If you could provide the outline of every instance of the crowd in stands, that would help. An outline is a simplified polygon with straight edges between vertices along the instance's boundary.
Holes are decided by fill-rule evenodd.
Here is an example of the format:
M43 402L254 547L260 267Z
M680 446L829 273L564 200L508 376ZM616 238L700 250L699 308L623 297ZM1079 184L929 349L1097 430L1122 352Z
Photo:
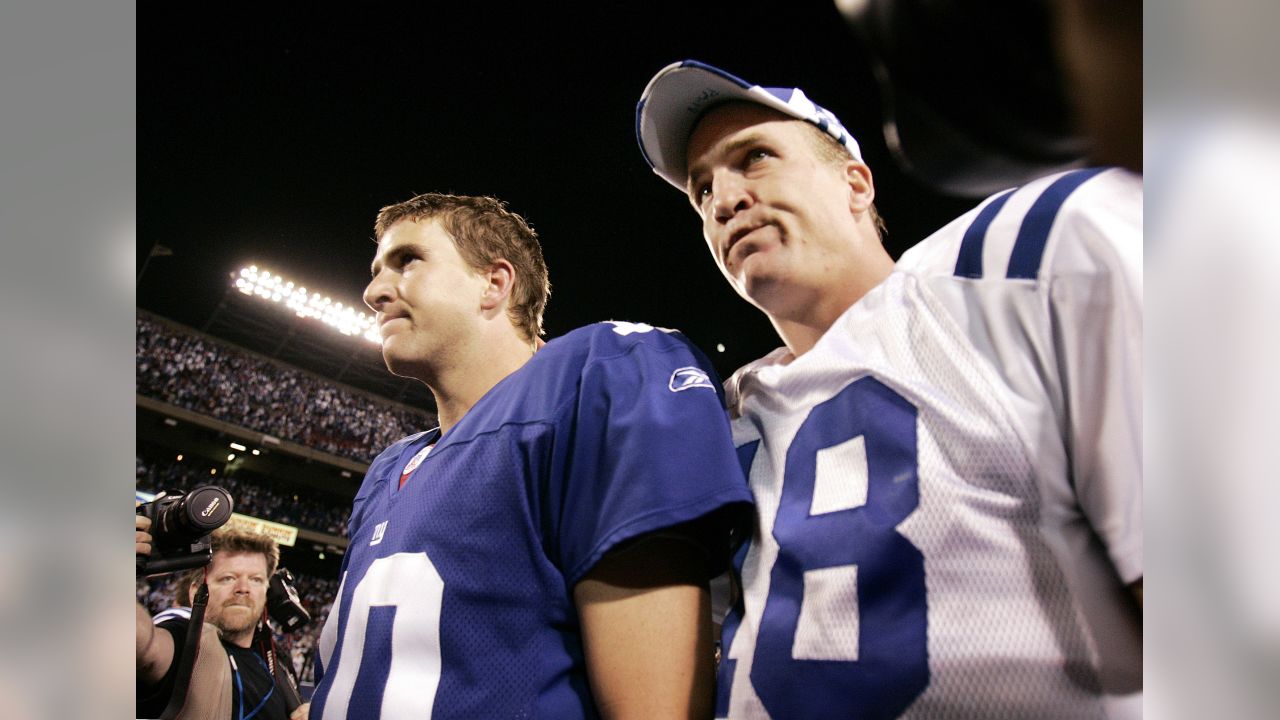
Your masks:
M136 393L237 425L328 453L367 463L383 448L406 435L437 425L432 414L413 410L348 389L283 364L256 356L226 343L177 329L138 314L136 318ZM217 484L232 493L235 511L252 516L345 537L352 498L331 497L246 471L210 476L208 462L192 458L182 461L145 452L140 446L136 469L136 488L148 492L186 492L202 484ZM315 644L338 589L338 580L294 572L296 589L313 622L290 634L275 633L282 656L291 658L304 683L313 680ZM137 599L154 614L172 605L178 574L137 581Z
M338 590L339 581L335 578L321 578L291 571L300 601L311 616L311 623L290 633L283 633L273 626L273 632L280 655L291 659L301 682L314 682L314 651L319 634L326 620ZM176 586L182 572L148 579L138 579L136 583L136 596L138 601L154 615L175 604Z
M140 315L136 315L136 390L138 394L335 455L367 463L382 449L406 435L436 426L436 419L429 414L380 401L287 366L263 359L227 344L178 330Z
M200 485L215 484L227 490L232 495L234 511L259 518L345 537L347 533L347 521L351 508L351 498L330 497L300 489L291 489L277 480L262 478L250 473L210 476L207 463L136 456L136 489L155 494L162 490L185 493Z

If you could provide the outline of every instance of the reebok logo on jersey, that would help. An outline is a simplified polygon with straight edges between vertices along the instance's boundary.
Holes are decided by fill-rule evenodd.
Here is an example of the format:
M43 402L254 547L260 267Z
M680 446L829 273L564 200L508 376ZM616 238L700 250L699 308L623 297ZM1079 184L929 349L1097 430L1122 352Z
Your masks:
M380 543L383 539L389 520L388 521L384 521L376 525L373 534L373 536L369 544L370 546L374 546Z
M673 392L678 392L697 387L714 388L707 373L697 367L683 367L674 371L669 382L669 389Z

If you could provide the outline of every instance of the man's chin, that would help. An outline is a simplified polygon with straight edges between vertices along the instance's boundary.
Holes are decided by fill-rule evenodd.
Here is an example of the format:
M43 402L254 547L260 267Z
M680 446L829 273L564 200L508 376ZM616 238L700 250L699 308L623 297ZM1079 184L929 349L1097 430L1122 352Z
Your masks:
M255 626L258 617L249 606L234 605L223 608L218 617L210 621L221 630L224 635L239 634L251 629Z
M395 352L389 345L388 341L384 339L381 350L385 366L394 374L397 363L397 358Z
M418 367L421 362L421 358L414 358L406 357L402 354L390 350L384 344L383 351L384 362L390 374L400 377L412 379L419 379L419 372Z
M766 309L774 299L774 296L779 294L786 288L781 280L772 273L763 268L751 268L754 272L743 272L736 279L734 286L740 296L762 309Z

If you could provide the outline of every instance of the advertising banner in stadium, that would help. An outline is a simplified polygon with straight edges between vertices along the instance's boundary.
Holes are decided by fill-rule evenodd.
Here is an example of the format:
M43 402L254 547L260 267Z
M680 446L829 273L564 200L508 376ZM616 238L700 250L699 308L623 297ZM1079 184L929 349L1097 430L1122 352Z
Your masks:
M267 535L275 539L278 544L291 547L295 545L298 533L298 528L292 526L268 521L237 513L233 513L227 524L228 527L235 527L245 531Z

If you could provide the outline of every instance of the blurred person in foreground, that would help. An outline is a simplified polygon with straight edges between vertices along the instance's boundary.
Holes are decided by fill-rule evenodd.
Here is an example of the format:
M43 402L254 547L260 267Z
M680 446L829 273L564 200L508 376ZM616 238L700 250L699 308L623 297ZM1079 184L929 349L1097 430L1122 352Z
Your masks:
M726 621L716 709L719 717L1141 717L1141 592L1143 572L1142 499L1142 190L1140 178L1118 169L1058 173L997 194L912 248L895 264L881 243L872 176L855 141L835 117L793 88L761 88L705 64L687 61L666 67L649 82L636 111L641 152L657 174L689 196L717 266L738 294L769 316L785 346L739 370L726 385L736 444L748 470L759 516L750 544L734 559L742 584Z
M523 219L492 198L429 194L381 209L374 228L378 244L364 301L377 313L385 361L393 374L420 379L434 394L441 427L406 437L375 458L354 501L339 593L321 635L312 718L427 717L665 718L710 716L714 676L708 579L728 565L731 526L749 517L749 494L732 443L721 390L707 359L681 335L640 324L613 322L587 326L544 344L540 339L549 283L538 237Z
M181 717L214 720L225 719L299 720L308 716L308 705L296 705L291 714L289 697L296 697L296 687L282 688L279 684L293 682L284 672L271 670L278 662L267 625L265 608L269 581L279 562L279 546L268 536L225 527L211 534L212 559L208 566L186 572L178 584L177 604L189 607L198 587L207 581L209 593L204 628ZM190 617L187 608L173 608L152 617L142 605L136 603L137 717L160 718L174 692ZM136 516L135 552L151 555L150 517Z
M835 0L835 5L855 33L859 65L870 65L879 91L883 138L897 169L940 193L977 199L1061 171L1093 165L1115 165L1143 173L1143 7L1137 0ZM985 39L977 46L971 40L979 35Z

